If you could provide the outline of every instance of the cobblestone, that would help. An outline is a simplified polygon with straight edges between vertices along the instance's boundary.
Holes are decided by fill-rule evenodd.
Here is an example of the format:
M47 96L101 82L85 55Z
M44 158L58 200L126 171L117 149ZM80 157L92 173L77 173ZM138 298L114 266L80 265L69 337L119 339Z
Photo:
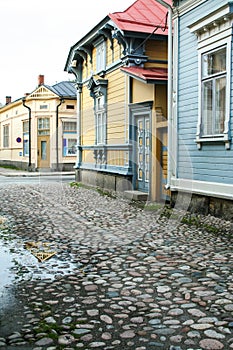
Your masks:
M0 187L0 244L0 249L12 255L9 280L0 290L1 301L0 316L0 349L29 349L33 350L72 349L128 349L147 350L151 349L178 350L227 349L233 347L233 260L232 241L229 230L230 224L211 217L204 218L204 225L200 228L180 221L181 213L174 211L173 217L169 217L168 212L163 208L154 211L135 205L124 199L104 196L91 189L81 188L72 188L67 184L52 183L48 185L13 185L6 188ZM49 242L56 250L56 255L46 262L38 263L24 247L26 241L38 241ZM213 224L220 228L217 235L208 229Z

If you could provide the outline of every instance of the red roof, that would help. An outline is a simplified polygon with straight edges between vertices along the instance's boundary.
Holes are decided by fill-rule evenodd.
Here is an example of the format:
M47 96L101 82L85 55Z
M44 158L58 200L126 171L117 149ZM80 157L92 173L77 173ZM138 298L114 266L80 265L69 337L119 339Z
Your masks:
M166 17L168 9L160 4L154 0L137 0L128 8L123 12L116 12L108 15L117 26L120 30L147 33L152 33L158 25L158 28L155 33L162 35L168 35L166 23L167 25ZM172 5L172 0L165 0L168 4Z
M167 69L165 68L148 68L136 67L133 66L129 67L125 67L121 68L122 71L128 74L133 77L138 78L141 80L148 82L165 81L167 81L168 77Z

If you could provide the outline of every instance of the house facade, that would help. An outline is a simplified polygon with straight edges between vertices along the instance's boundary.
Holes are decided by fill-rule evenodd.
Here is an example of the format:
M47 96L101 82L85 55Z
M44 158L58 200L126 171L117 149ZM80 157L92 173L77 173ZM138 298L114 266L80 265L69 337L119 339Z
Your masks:
M153 0L137 0L123 12L110 13L88 33L71 47L64 70L76 75L78 115L78 150L76 166L76 180L84 183L116 191L136 190L143 193L152 200L166 198L167 193L163 190L162 184L166 178L167 157L167 11L165 7Z
M76 159L77 130L76 109L76 89L73 82L61 82L54 85L50 86L44 84L44 75L38 76L38 86L32 93L24 95L24 97L12 102L10 97L6 97L6 104L0 108L0 165L13 165L19 168L32 171L39 170L46 170L50 171L57 170L73 170Z
M170 173L169 184L171 189L173 205L181 204L206 214L225 215L229 218L233 218L233 210L224 210L231 207L233 198L233 146L232 142L233 130L232 114L233 110L232 99L232 40L233 2L225 0L179 0L173 1L174 41L173 98L173 111L171 127L172 138L171 142L173 151L169 158Z

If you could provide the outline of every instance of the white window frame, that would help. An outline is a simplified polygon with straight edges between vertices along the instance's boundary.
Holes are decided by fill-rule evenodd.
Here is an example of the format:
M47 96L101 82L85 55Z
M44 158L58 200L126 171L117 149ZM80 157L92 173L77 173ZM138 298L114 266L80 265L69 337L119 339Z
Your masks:
M102 95L97 97L96 98L95 112L96 126L96 144L98 145L102 145L106 143L106 114L105 101L104 95Z
M72 157L76 156L77 152L77 135L75 134L74 136L65 134L64 136L63 134L63 157ZM72 146L69 146L70 141L72 144Z
M225 95L223 115L223 124L225 124L226 112L226 103L227 75L227 65L226 67L227 59L227 48L225 45L222 47L218 47L213 50L206 52L202 54L202 65L201 70L202 68L201 77L201 92L202 96L201 101L201 137L212 138L222 137L225 129L225 125L223 125L223 130L217 130L216 125L217 119L216 102L217 82L221 79L225 79ZM222 70L221 72L209 74L207 73L204 77L204 57L221 51L224 50L226 55L225 64L225 70ZM205 100L205 89L204 85L209 83L211 84L212 96L210 112L210 117L206 115L206 119L204 110L205 102L209 102ZM208 121L211 125L209 128L207 124ZM208 67L208 62L207 65Z
M38 118L37 124L38 126L38 136L41 136L50 135L50 118L46 117L41 117L43 118Z
M197 144L200 149L203 142L212 142L221 141L225 142L225 145L227 149L230 147L229 143L230 139L229 134L230 107L230 82L231 60L231 41L229 38L228 40L224 39L224 40L219 41L202 48L198 50L199 58L199 108L198 107L199 112L196 140ZM226 78L226 95L225 108L224 129L221 134L217 134L207 135L203 134L203 82L204 80L202 75L203 59L203 55L217 51L222 48L226 48L226 70L225 74Z
M69 157L76 156L77 152L77 122L75 121L71 121L67 120L62 122L63 134L63 157ZM70 141L72 144L72 146L69 146Z

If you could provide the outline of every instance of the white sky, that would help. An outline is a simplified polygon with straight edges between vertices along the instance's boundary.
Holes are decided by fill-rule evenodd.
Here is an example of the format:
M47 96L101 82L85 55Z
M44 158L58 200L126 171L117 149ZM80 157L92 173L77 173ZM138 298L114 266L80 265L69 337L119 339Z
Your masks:
M12 96L12 101L17 99L23 97L25 93L30 93L37 87L39 74L45 75L45 84L51 85L64 80L72 79L75 77L63 71L69 51L71 47L96 25L110 13L119 11L123 11L135 1L133 0L71 0L67 1L51 0L0 0L0 11L1 15L0 28L1 51L0 56L0 103L5 104L5 96Z

